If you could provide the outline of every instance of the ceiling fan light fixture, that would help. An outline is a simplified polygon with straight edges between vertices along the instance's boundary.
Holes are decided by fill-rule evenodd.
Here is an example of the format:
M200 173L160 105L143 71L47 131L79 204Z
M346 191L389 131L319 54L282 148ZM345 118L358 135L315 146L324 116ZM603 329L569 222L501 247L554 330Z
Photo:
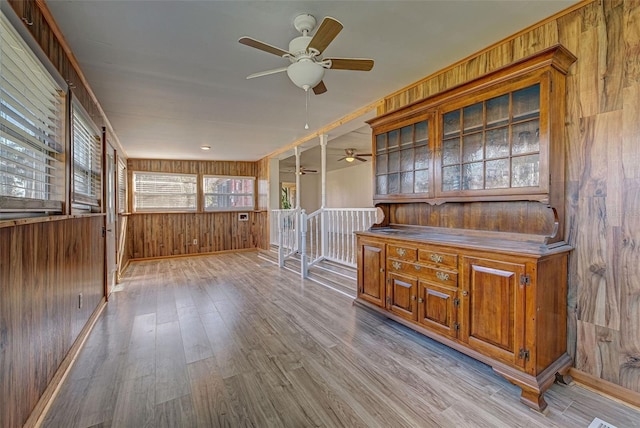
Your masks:
M307 91L313 88L321 82L324 76L325 68L321 65L310 60L301 60L298 62L292 63L287 69L287 73L292 82L297 86Z
M200 148L205 151L207 151L211 149L211 147L207 145L202 145Z
M355 157L351 156L346 156L344 160L348 162L350 162L350 163L355 161Z

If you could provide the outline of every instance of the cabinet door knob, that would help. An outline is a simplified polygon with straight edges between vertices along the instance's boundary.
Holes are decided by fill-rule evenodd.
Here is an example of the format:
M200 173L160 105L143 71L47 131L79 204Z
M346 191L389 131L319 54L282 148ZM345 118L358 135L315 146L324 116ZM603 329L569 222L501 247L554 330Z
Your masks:
M418 298L418 303L423 303L424 301L424 299L422 298Z
M411 295L411 300L414 301L416 300L416 296L414 294L412 297Z
M384 268L380 268L380 272L383 273L384 273Z
M463 296L467 296L468 295L468 291L464 290L462 293Z

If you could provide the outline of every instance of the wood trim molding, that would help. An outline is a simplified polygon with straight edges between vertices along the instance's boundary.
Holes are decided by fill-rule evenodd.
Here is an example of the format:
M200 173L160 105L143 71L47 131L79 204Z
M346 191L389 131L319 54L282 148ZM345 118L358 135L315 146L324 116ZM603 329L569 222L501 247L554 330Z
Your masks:
M19 219L4 220L0 220L0 228L12 227L36 223L43 223L48 222L65 220L75 218L98 217L107 215L103 213L88 213L86 214L58 215L52 216L45 216L31 217Z
M595 376L572 367L569 371L569 374L577 384L588 389L629 406L640 410L640 393L636 392Z
M106 298L103 297L67 354L62 362L39 400L31 414L23 426L25 428L40 427L43 422L49 408L76 360L95 324L106 306Z

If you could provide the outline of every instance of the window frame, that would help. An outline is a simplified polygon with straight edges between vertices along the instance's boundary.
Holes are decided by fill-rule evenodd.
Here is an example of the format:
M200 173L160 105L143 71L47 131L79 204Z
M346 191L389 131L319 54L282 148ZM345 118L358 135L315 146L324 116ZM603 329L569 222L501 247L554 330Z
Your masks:
M43 215L63 213L67 196L65 183L67 179L65 164L66 148L67 86L30 35L26 33L15 16L2 10L0 14L2 37L8 39L2 42L2 65L0 69L2 85L9 95L2 96L1 117L3 141L0 146L4 154L0 155L0 164L4 164L0 177L22 177L25 187L24 194L31 193L33 197L10 195L7 188L21 188L7 181L4 193L0 195L0 219L20 217L26 215ZM36 112L43 109L47 112L40 115ZM15 45L18 51L10 49ZM14 172L9 174L12 167Z
M250 176L237 176L215 175L206 174L202 176L201 182L202 186L202 208L203 212L221 212L254 211L256 206L256 177ZM251 181L252 189L250 193L232 193L210 192L206 192L206 179L213 179L242 180L247 180ZM251 206L231 207L232 206L217 208L211 208L207 206L207 196L215 196L213 195L222 196L230 196L250 197L252 202Z
M70 180L71 190L71 200L73 208L94 211L98 211L102 208L103 190L103 155L104 137L98 126L91 120L85 110L75 98L71 103L70 127L71 133L71 176ZM89 189L87 193L77 191L76 173L77 169L82 169L82 173L86 176L91 175L88 183L84 183ZM89 135L84 136L94 138L84 138L87 140L83 152L89 164L78 162L76 156L80 151L78 145L80 132ZM85 129L76 129L76 117L83 127Z
M198 174L178 173L173 173L153 171L132 171L132 204L131 211L135 213L173 212L190 212L188 213L198 212L199 189L198 188ZM137 204L138 200L138 194L143 193L153 193L151 192L140 192L136 183L136 179L139 174L158 176L174 176L193 177L194 179L195 190L193 194L194 196L194 208L184 207L173 208L169 207L147 208L138 208ZM178 195L182 193L169 193L168 194Z
M117 198L117 213L119 214L128 213L128 172L127 163L125 159L119 156L117 158L117 184L116 188Z

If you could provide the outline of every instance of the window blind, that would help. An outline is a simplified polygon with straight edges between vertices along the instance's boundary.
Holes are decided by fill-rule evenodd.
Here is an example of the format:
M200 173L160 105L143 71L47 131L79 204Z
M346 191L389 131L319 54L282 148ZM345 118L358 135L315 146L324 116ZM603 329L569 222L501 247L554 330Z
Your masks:
M118 212L123 213L128 211L127 206L127 179L126 164L124 160L119 158L118 161L117 179L118 181L117 185L118 199Z
M73 142L72 146L74 163L73 172L73 202L77 204L95 206L99 206L101 197L101 160L102 144L100 133L95 126L85 116L78 105L73 105Z
M254 192L255 179L251 177L208 176L203 176L204 202L205 211L248 210L253 210L255 201Z
M140 172L133 172L133 183L134 211L195 211L197 207L197 176L194 174L183 174Z
M64 198L64 166L61 160L64 146L62 142L63 130L64 101L62 88L55 81L30 48L13 27L5 15L0 12L1 29L0 34L0 197L6 197L0 200L0 210L23 211L61 211Z

